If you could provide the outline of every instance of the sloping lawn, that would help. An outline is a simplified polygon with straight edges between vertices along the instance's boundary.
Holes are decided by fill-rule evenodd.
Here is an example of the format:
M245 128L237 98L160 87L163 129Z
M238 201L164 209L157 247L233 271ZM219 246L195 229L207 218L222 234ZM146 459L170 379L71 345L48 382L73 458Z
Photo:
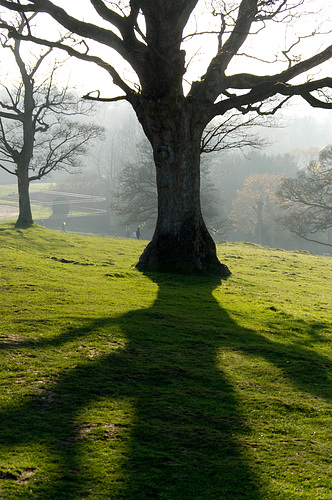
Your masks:
M228 280L159 274L142 274L133 267L147 242L130 239L91 237L57 233L35 226L28 230L15 230L12 224L0 224L0 357L0 499L44 500L113 499L219 500L228 499L332 499L331 480L331 416L332 258L244 244L223 244L218 247L221 259L234 272Z

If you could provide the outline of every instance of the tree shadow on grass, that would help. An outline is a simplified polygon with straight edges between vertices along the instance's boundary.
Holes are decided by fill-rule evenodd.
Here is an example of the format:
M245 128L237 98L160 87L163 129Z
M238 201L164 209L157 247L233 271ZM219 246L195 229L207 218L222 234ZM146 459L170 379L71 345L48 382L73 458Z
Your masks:
M240 439L251 431L241 415L240 401L216 357L219 349L230 347L249 355L261 356L282 369L297 388L329 399L331 391L326 371L327 359L301 347L278 344L236 324L213 297L212 292L221 282L208 278L194 278L155 274L147 276L159 285L158 297L151 307L129 312L121 317L93 320L83 329L86 337L101 329L118 325L127 339L126 346L106 355L84 360L62 374L51 388L0 414L0 442L3 455L23 446L29 447L34 457L33 463L41 463L46 449L53 457L48 462L48 481L38 469L31 466L31 498L28 493L29 477L21 497L17 485L28 474L27 470L0 469L0 479L12 480L14 496L4 498L65 499L97 498L139 500L148 499L258 499L262 497L257 471L250 463L250 451L241 448ZM52 341L42 340L36 346L44 349L82 337L82 330L66 332ZM100 422L81 419L87 408L100 406L104 418ZM312 384L318 376L321 384ZM113 443L120 438L122 446ZM105 426L105 411L108 421Z

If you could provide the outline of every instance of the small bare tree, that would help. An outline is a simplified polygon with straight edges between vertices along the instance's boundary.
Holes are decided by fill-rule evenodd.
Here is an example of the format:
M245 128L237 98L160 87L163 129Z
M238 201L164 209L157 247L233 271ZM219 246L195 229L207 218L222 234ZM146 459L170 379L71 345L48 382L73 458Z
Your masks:
M260 173L250 174L244 181L243 187L237 191L237 196L233 201L233 207L230 215L235 227L247 232L251 232L258 244L263 244L265 235L270 228L273 232L275 214L279 207L278 206L276 196L276 188L282 178L282 174Z
M78 123L76 115L87 115L92 107L85 104L65 87L59 90L54 81L58 64L54 64L47 74L40 72L40 67L52 52L51 47L33 58L33 63L25 62L20 40L13 40L2 35L1 45L3 49L10 51L18 69L20 77L17 83L12 82L8 85L1 84L0 103L0 168L17 177L19 202L19 214L16 227L28 227L33 223L29 192L29 186L32 181L39 180L56 170L77 168L82 165L82 156L86 154L86 146L91 140L96 138L102 133L102 129L94 124L87 124L82 121ZM19 21L17 29L19 33L23 33L27 25L27 19L22 15Z
M278 217L278 221L286 228L296 235L309 241L332 247L331 242L325 242L320 240L314 239L311 235L321 232L325 232L332 228L332 146L328 146L320 152L318 161L313 161L305 168L298 171L296 178L284 178L277 191L277 195L282 206L286 211L285 215Z

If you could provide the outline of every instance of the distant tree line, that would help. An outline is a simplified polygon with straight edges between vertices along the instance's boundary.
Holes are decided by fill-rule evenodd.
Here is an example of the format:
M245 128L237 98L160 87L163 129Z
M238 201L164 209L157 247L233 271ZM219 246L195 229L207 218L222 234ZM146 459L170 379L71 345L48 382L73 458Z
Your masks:
M304 168L303 163L314 155L314 151L298 150L291 154L269 155L257 150L248 151L245 155L226 150L204 156L201 177L201 198L202 210L211 234L217 239L243 239L270 246L295 243L294 238L304 238L312 242L328 244L328 230L331 225L331 181L332 147L329 146ZM124 162L113 176L114 166L108 174L106 166L98 171L87 171L77 176L70 176L57 185L57 189L93 194L105 194L111 191L113 196L107 201L117 221L118 232L123 234L127 225L132 229L140 225L143 229L143 236L150 237L157 217L157 197L154 167L150 155L148 142L137 136L136 154L128 162ZM309 235L320 233L322 238L313 238Z

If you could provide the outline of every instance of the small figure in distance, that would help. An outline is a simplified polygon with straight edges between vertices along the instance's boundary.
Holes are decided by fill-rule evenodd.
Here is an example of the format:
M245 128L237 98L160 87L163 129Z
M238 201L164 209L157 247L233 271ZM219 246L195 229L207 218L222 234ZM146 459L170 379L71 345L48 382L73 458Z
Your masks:
M140 239L140 228L139 225L136 231L136 235L137 239Z

